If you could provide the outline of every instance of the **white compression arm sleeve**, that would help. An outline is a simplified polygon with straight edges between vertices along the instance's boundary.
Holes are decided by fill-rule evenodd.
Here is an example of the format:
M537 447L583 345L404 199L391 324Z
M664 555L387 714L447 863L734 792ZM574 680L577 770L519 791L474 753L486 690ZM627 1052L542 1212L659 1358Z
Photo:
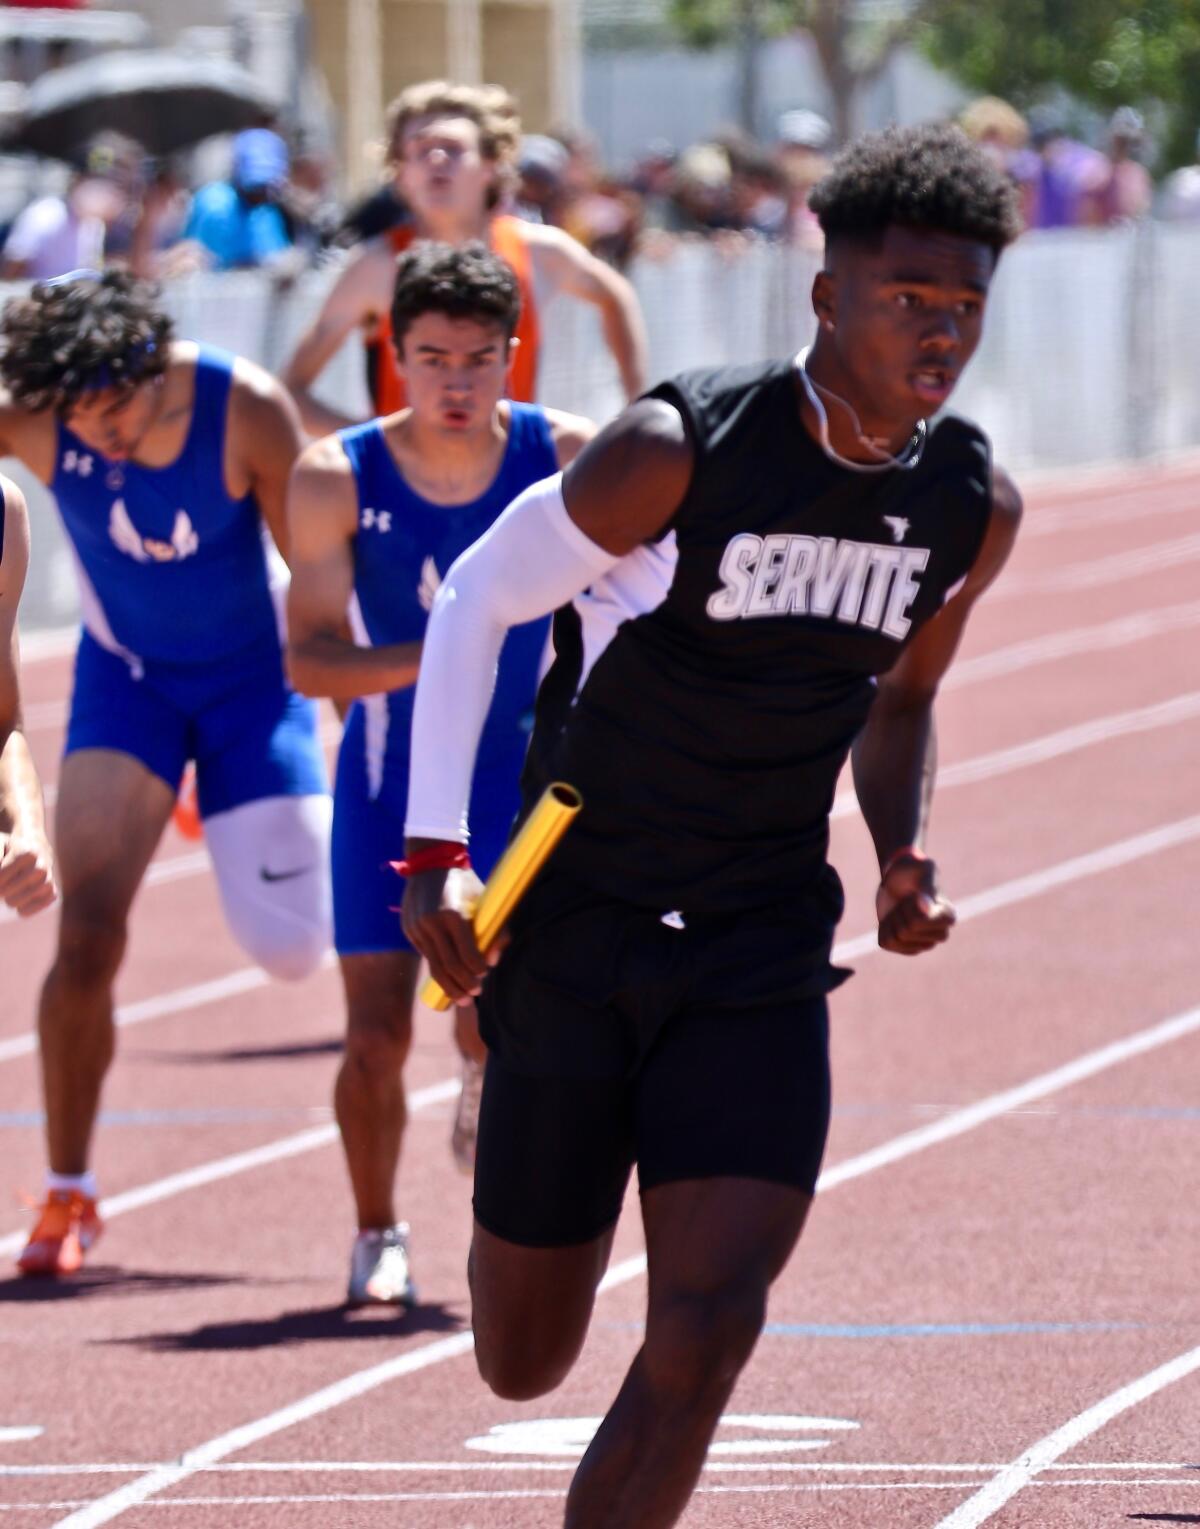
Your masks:
M570 519L563 499L561 473L527 488L472 547L455 562L438 592L425 635L414 707L406 836L463 842L468 838L467 812L478 744L491 701L499 656L508 629L557 610L621 561L595 543Z

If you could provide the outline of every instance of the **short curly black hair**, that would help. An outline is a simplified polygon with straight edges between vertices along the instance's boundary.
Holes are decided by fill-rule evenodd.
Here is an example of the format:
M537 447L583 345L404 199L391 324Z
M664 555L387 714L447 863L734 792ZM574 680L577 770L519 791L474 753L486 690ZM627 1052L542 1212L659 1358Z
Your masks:
M173 327L171 319L162 311L158 286L116 269L103 272L89 272L35 284L28 295L9 300L0 316L0 376L14 402L34 412L52 409L64 416L84 394L102 388L132 389L166 370Z
M837 157L828 173L816 184L808 200L829 242L841 239L878 240L890 225L928 229L964 237L990 246L997 255L1020 233L1021 225L1015 189L999 167L955 125L928 125L903 128L894 127L853 140Z
M394 345L399 351L406 333L415 319L427 312L439 312L453 319L471 319L498 326L509 339L515 332L520 315L521 301L518 281L510 266L479 240L458 246L434 242L419 242L399 260L391 314Z

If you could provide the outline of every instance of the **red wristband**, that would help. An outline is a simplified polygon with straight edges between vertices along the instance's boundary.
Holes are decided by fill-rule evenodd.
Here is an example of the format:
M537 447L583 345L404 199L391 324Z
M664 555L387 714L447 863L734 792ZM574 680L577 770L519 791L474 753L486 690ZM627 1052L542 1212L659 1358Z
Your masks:
M888 858L881 872L880 879L880 885L885 883L898 862L902 859L913 859L920 863L926 862L931 858L915 845L907 845L896 849Z
M437 870L470 869L471 863L467 847L461 844L447 842L430 846L414 851L404 860L388 862L392 869L400 876L407 877Z

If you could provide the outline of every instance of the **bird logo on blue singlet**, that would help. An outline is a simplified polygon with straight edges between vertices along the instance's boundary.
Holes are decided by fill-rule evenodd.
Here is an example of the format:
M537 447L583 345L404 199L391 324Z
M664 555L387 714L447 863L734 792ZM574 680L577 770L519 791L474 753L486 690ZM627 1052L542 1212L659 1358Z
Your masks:
M140 563L180 561L197 552L199 545L199 538L186 511L182 509L177 511L170 540L142 536L133 524L124 501L118 498L112 504L108 528L110 539L117 548Z
M441 582L441 577L436 564L432 556L427 556L422 566L420 582L418 588L418 599L422 609L427 613L431 611Z

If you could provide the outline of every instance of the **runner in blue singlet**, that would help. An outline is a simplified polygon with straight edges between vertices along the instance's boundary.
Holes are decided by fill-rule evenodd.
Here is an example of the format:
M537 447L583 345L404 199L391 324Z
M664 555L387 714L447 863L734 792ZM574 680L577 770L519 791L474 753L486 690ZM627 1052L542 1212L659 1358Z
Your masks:
M288 511L294 577L289 598L290 666L294 682L306 693L351 701L337 770L333 838L335 940L347 993L349 1033L335 1098L360 1226L351 1259L350 1300L395 1303L412 1300L406 1229L395 1217L393 1186L405 1116L402 1068L409 1045L418 959L402 932L396 910L402 889L387 862L399 858L407 799L412 698L427 613L451 564L524 488L566 466L593 432L588 421L503 398L519 306L517 282L508 267L484 247L426 244L404 257L398 268L393 315L398 360L408 388L409 409L324 438L307 450L293 475ZM519 803L518 782L549 625L540 620L511 633L501 658L497 690L475 765L471 851L474 872L485 879L503 848ZM472 1013L459 1021L465 1062L463 1099L455 1133L456 1155L468 1169L473 1158L473 1117L482 1053Z
M331 806L313 706L285 683L277 602L287 573L274 543L284 550L286 480L302 443L296 410L278 383L252 363L174 339L154 289L123 273L75 273L9 302L0 321L0 453L17 456L54 492L78 570L83 621L55 822L63 902L58 952L43 989L39 1018L50 1160L46 1205L19 1263L26 1272L72 1273L99 1230L88 1156L102 1082L113 1050L112 984L124 952L128 909L170 816L183 769L194 760L201 818L227 921L242 947L272 975L297 979L314 969L328 945L329 895L327 852Z

